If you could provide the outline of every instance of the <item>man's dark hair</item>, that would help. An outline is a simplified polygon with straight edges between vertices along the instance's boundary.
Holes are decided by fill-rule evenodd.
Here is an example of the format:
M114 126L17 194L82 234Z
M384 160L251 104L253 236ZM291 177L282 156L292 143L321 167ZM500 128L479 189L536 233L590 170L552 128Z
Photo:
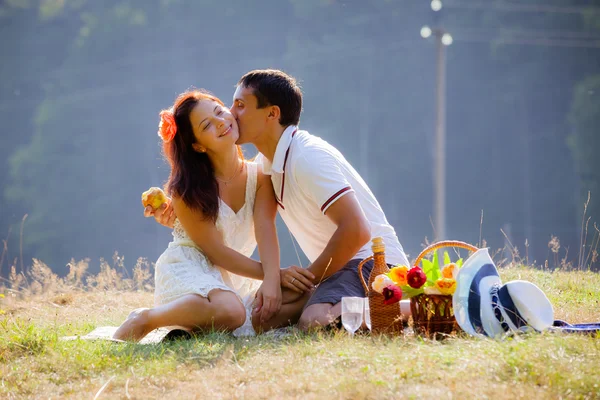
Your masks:
M263 108L274 105L279 107L281 111L279 122L282 126L298 125L302 109L302 91L294 78L280 70L267 69L265 70L254 70L247 73L239 80L238 85L243 87L252 89L254 94L257 99L258 108Z

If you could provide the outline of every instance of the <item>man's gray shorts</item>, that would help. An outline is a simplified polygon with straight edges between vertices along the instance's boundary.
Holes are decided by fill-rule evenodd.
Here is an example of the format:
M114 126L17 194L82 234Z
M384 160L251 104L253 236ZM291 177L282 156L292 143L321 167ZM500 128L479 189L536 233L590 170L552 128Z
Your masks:
M362 259L352 259L341 269L319 284L305 306L305 308L313 304L328 303L335 305L340 302L342 297L366 297L365 291L358 275L358 266ZM363 264L362 273L365 278L365 282L368 282L370 272L373 266L373 260Z

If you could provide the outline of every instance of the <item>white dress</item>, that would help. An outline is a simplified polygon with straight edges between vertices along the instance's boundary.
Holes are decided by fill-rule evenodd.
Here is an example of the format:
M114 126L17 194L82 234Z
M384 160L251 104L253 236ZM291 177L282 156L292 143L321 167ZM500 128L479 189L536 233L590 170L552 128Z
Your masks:
M260 285L261 281L240 276L213 265L202 252L200 248L190 239L180 223L176 220L173 233L173 241L169 243L168 247L157 260L155 268L155 305L168 303L184 295L191 294L198 294L206 298L211 290L218 289L234 292L239 297L246 309L246 319L244 324L232 333L236 336L251 336L255 334L251 321L251 312L255 294ZM246 162L247 174L245 198L245 205L236 213L224 202L219 198L219 211L216 223L217 230L222 234L225 245L250 258L256 247L256 241L254 229L253 212L256 194L257 178L257 164Z

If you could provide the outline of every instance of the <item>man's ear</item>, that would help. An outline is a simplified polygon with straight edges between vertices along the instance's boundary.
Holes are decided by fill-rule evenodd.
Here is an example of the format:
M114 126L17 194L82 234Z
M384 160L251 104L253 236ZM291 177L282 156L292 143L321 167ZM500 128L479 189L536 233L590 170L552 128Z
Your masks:
M193 143L192 146L195 151L201 153L205 153L206 151L206 149L198 143Z
M273 119L277 121L279 121L281 113L280 108L277 106L271 106L269 112L268 117L269 119Z

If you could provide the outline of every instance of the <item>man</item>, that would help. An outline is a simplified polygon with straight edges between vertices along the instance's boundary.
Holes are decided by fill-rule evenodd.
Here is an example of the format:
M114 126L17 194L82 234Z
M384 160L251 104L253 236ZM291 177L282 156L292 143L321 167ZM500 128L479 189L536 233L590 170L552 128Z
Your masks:
M281 288L305 294L302 301L297 302L295 307L283 309L271 319L257 328L270 328L294 321L301 312L298 324L301 329L329 325L341 315L341 297L365 295L357 273L358 262L372 254L369 241L374 237L383 237L386 247L386 261L390 264L409 264L393 228L388 222L378 202L364 181L338 150L320 138L298 129L302 106L302 93L294 78L278 70L255 70L246 74L239 80L233 99L231 111L238 121L240 136L237 144L252 143L260 153L256 161L262 165L263 172L271 176L280 215L311 263L305 270L295 265L281 269ZM367 277L373 264L366 264L363 272ZM161 222L160 210L155 217Z

